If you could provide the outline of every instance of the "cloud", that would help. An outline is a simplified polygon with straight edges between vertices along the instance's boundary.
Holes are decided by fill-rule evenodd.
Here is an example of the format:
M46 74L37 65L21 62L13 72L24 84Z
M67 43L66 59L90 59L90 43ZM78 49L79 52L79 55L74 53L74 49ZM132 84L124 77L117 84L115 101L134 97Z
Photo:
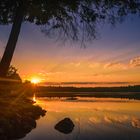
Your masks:
M110 63L106 63L104 66L105 69L111 69L109 68L114 69L126 69L127 68L126 65L119 62L108 62Z
M105 76L109 76L113 73L107 72L103 72L105 73L95 73L91 75L94 77Z
M75 62L72 62L68 64L75 67L78 67L82 64L80 62L74 63Z
M101 63L96 62L89 64L89 68L98 68L103 64Z
M140 66L140 55L139 57L135 57L135 58L130 60L130 65L134 67L136 67Z

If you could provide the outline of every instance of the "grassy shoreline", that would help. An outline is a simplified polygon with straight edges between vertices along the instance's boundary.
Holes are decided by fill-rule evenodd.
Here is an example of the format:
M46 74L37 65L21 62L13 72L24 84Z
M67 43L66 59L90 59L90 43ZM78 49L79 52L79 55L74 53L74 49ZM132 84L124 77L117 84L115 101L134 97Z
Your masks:
M44 116L46 111L44 110L42 110L42 108L38 106L35 106L33 102L30 100L26 98L4 97L0 97L0 140L5 140L22 138L23 137L33 129L36 127L36 120L40 118L42 116Z

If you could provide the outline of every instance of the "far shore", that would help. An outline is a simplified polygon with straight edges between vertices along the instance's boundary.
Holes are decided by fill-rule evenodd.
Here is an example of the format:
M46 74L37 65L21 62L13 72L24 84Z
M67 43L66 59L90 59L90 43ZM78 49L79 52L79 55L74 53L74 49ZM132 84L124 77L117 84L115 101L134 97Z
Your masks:
M79 87L81 88L73 87L56 87L50 86L46 87L42 86L37 86L35 90L36 96L41 97L96 97L100 98L104 97L109 98L124 98L135 99L139 99L140 101L140 85L138 85L136 86L117 87L90 87L92 88L86 87Z

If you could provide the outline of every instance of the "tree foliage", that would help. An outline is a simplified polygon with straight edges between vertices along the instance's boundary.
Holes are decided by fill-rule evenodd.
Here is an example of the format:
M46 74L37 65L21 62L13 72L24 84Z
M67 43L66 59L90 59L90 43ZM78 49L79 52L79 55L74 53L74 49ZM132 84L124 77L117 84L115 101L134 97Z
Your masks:
M21 79L18 73L17 74L17 69L13 66L11 65L9 68L8 72L7 73L7 78L12 79L18 80L21 81Z
M83 39L95 38L96 36L96 27L102 22L107 22L111 24L115 24L116 22L121 21L125 18L124 17L130 14L139 14L140 12L140 1L138 0L1 0L0 3L0 24L6 24L13 23L15 15L18 10L18 8L22 9L24 13L24 17L23 21L27 21L33 23L37 25L45 25L42 31L47 35L51 33L58 36L67 37L74 40Z

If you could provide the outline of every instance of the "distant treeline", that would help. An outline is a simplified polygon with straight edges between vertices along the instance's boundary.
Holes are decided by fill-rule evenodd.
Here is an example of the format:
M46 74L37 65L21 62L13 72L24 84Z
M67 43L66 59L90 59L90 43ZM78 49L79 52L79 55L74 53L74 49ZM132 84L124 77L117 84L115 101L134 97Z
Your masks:
M124 98L135 99L139 99L140 101L140 86L136 86L118 87L102 87L88 88L83 87L79 88L75 87L44 87L38 86L40 87L36 87L36 95L40 97L78 97L76 96L83 97L94 97L103 98L101 97L110 98Z
M37 89L38 91L42 91L55 92L140 92L140 85L136 85L134 86L130 86L114 87L78 87L80 88L76 87L65 87L59 86L61 87L48 86L44 87L46 86L38 86Z

